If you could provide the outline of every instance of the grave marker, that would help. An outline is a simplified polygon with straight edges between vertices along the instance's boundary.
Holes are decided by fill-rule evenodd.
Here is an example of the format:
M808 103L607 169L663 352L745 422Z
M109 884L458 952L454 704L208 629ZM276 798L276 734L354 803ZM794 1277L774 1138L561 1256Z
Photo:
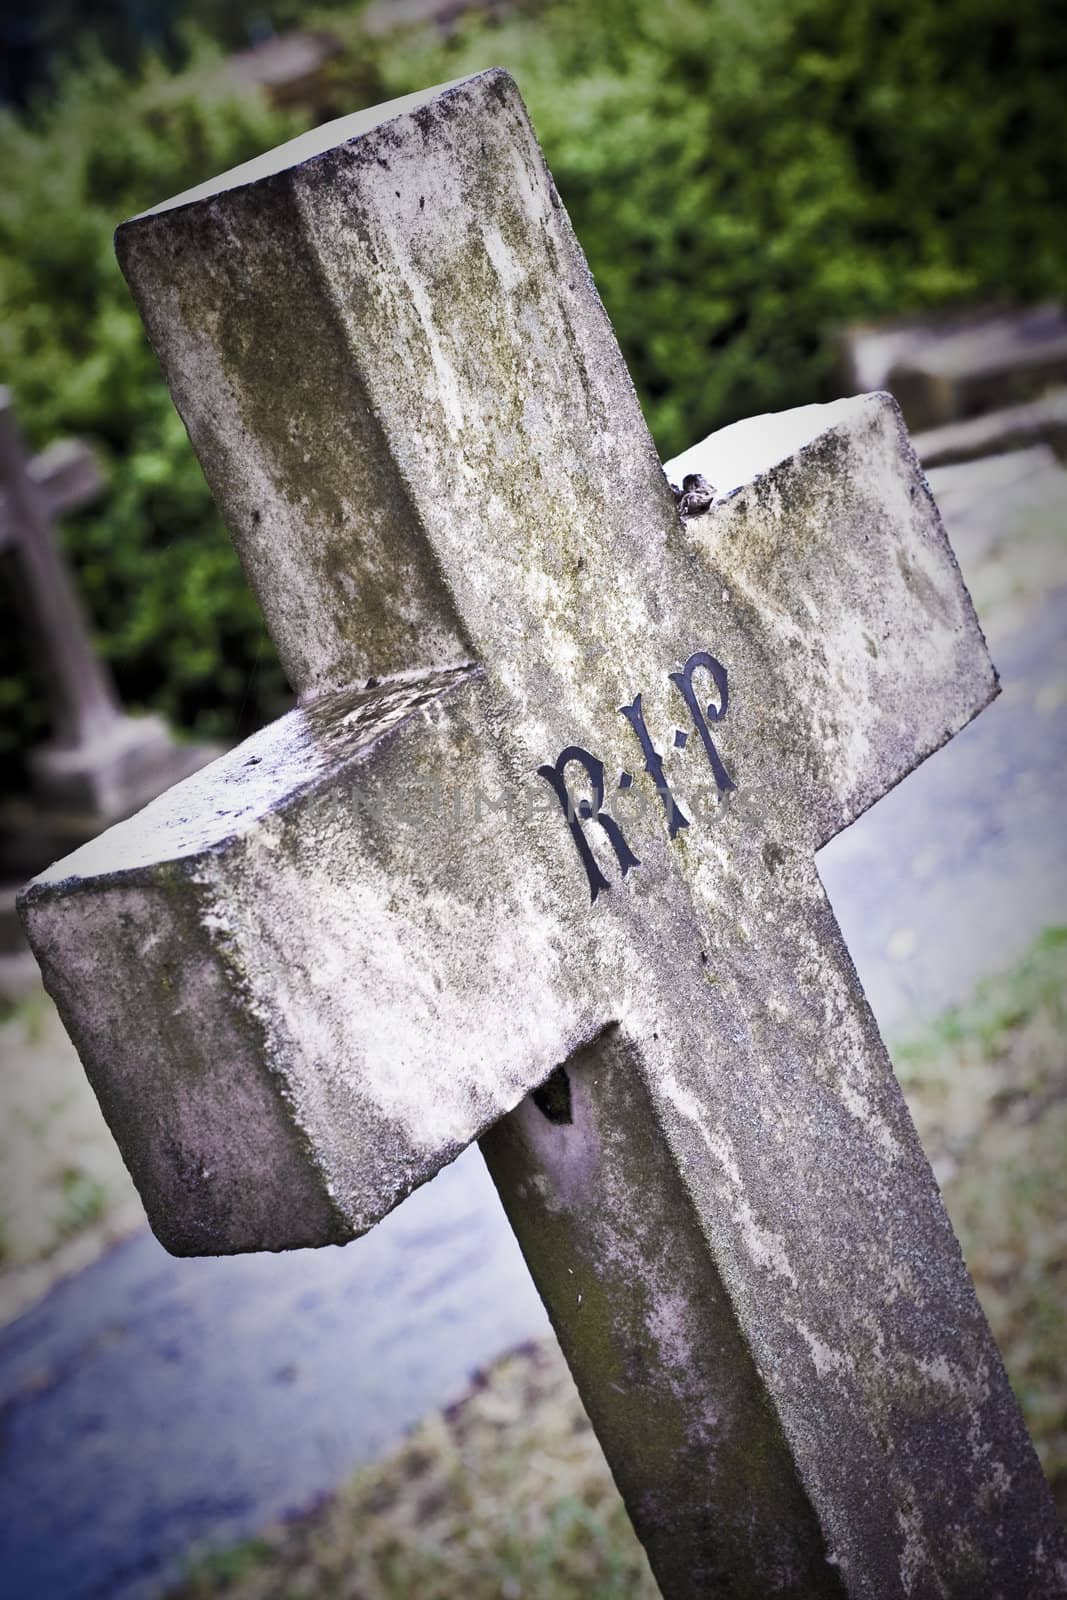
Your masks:
M120 714L113 687L92 646L84 613L51 533L51 519L96 497L102 486L96 463L87 447L69 440L32 461L25 456L9 391L0 391L0 547L14 553L27 600L25 618L35 661L43 673L49 691L57 745L70 747L89 742L110 726Z
M1003 407L1021 410L1024 402L1034 403L1067 380L1067 312L1056 302L1027 308L945 311L917 319L856 325L841 332L842 375L850 392L884 387L894 392L912 429L939 430Z
M59 833L67 847L131 811L217 754L217 746L175 745L162 718L152 716L129 717L122 710L109 673L94 650L84 611L51 530L54 518L97 497L103 486L92 452L80 441L60 440L33 459L25 454L9 392L0 388L0 549L12 553L23 598L23 620L34 662L48 693L54 725L51 741L30 753L29 764L34 791L32 807L23 825L34 839ZM32 843L24 847L41 862L40 848ZM61 821L55 813L74 813Z
M610 328L511 79L495 70L324 127L134 221L119 232L119 255L183 416L303 705L31 885L23 909L41 965L164 1243L184 1253L331 1243L360 1233L477 1136L665 1595L1053 1596L1067 1571L1049 1495L816 869L814 852L988 703L996 680L944 533L892 401L879 395L726 428L678 463L724 491L707 514L682 526ZM491 806L429 804L442 788Z

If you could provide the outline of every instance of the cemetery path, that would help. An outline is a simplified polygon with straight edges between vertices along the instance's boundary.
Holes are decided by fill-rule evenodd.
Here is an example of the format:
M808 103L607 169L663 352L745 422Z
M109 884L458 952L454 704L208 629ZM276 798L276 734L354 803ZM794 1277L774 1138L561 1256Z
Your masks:
M359 1247L196 1261L173 1259L143 1230L57 1289L0 1335L0 1387L3 1514L0 1536L0 1595L6 1600L149 1596L180 1574L188 1550L199 1540L225 1545L326 1493L360 1462L372 1459L429 1411L464 1388L473 1370L519 1342L546 1334L548 1325L477 1149L472 1150L359 1242Z
M1043 927L1067 921L1067 831L1062 824L1067 758L1067 474L1046 446L931 472L930 479L1002 679L1001 695L975 721L819 854L819 870L883 1034L890 1042L966 996L978 978L1007 966Z
M353 1467L374 1457L418 1418L462 1389L474 1369L521 1340L545 1333L547 1323L477 1152L470 1152L354 1246L286 1256L174 1261L144 1232L128 1240L0 1332L0 1448L5 1485L0 1540L0 1600L108 1597L133 1600L159 1592L197 1540L226 1545L329 1491ZM1036 450L930 474L1004 681L1004 694L975 723L822 853L819 867L884 1032L893 1038L967 993L977 976L1004 966L1046 924L1067 920L1067 835L1059 815L1067 776L1064 527L1067 476L1047 451Z

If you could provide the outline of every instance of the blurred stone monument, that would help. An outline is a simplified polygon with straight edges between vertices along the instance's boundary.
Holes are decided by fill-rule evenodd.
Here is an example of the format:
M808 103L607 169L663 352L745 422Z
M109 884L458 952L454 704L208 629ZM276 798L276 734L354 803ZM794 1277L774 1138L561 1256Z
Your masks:
M1048 443L1062 457L1067 455L1067 311L1053 303L1022 310L995 309L933 314L924 318L852 325L840 337L845 392L889 389L895 396L913 433L916 450L925 466L943 465Z
M317 110L328 95L328 67L343 50L340 41L328 33L319 31L293 31L267 37L248 48L227 58L224 73L227 83L242 90L258 90L264 93L274 105L285 107L309 106Z
M51 528L55 516L89 502L101 492L102 480L90 449L76 440L61 440L31 459L24 449L9 392L0 388L0 548L18 598L18 611L34 669L50 702L52 738L27 753L28 793L7 797L0 806L0 954L16 953L24 944L14 910L14 891L25 878L122 818L220 753L218 746L176 742L161 716L125 714L107 669L94 650L85 614Z

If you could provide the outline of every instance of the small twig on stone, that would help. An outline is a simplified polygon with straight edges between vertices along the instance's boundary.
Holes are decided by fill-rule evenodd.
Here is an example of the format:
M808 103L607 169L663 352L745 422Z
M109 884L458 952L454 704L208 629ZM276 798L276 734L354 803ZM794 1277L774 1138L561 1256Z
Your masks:
M707 512L715 499L717 491L702 474L686 474L680 489L674 484L670 485L683 524L691 517L701 515Z

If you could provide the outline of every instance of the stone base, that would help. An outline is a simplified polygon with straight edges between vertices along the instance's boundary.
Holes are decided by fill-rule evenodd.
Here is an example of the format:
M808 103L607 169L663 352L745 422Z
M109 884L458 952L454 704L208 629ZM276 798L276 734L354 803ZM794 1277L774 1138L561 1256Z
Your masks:
M45 745L30 753L28 763L36 798L51 808L93 812L106 822L127 816L181 777L203 765L217 750L204 754L205 747L177 744L163 718L153 715L135 717L120 715L94 740L72 747Z
M34 788L30 794L11 798L0 806L0 875L20 884L117 822L135 813L145 804L222 753L221 745L176 742L163 718L153 715L141 717L119 716L100 738L76 747L43 746L30 754L28 764Z

